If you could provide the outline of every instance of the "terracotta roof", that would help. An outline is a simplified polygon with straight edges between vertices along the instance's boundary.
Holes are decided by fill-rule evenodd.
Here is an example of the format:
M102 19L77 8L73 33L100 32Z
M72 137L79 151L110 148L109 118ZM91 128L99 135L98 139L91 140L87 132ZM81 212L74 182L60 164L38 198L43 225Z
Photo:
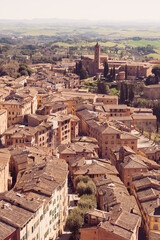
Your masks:
M16 230L16 228L0 220L0 240L4 240L5 239L15 232Z
M117 175L118 173L116 169L113 165L109 164L106 164L98 162L93 162L90 164L86 164L83 166L78 170L74 172L74 175L81 175L85 174L89 175L102 174L106 175L108 174L112 174Z
M8 163L9 165L10 157L10 151L9 153L8 149L3 148L5 149L0 149L0 172L3 168L4 170L4 168Z
M1 200L0 203L0 220L2 220L8 223L13 225L14 226L19 228L23 228L24 225L33 217L33 213L26 210L22 208L12 204L7 201L3 200Z

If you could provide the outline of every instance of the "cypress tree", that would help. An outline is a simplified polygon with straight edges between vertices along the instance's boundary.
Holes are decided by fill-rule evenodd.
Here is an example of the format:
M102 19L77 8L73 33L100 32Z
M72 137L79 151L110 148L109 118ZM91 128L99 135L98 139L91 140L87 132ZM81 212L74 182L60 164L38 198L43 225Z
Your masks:
M109 71L108 62L104 62L104 77L107 77Z
M127 65L125 65L125 79L129 78L128 77Z
M115 80L115 64L113 67L113 75L112 73L113 76L113 80Z

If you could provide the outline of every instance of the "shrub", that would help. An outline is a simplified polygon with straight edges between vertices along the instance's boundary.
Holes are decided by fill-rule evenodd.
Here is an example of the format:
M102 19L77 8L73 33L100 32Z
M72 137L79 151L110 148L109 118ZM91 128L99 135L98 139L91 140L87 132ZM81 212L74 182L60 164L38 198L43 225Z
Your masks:
M77 191L80 196L86 193L86 184L84 182L80 181L77 185Z
M93 209L97 207L97 204L96 199L94 195L83 195L78 202L78 206L79 208L84 209L84 208L88 210Z
M86 183L91 179L87 176L80 175L78 176L77 176L75 181L76 185L81 181L85 183Z
M74 208L71 213L68 217L67 220L66 225L70 231L74 234L78 233L79 232L79 228L82 227L83 223L84 225L84 217L83 217L81 212L78 208Z
M85 193L88 194L95 194L96 192L96 187L93 181L89 181L86 186L86 189Z

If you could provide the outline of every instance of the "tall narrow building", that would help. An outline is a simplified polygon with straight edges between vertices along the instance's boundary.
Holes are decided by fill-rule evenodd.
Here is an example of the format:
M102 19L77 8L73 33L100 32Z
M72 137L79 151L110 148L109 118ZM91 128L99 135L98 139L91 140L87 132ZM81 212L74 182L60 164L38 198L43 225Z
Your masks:
M94 61L95 65L95 72L97 73L100 67L100 46L97 41L97 44L95 46Z

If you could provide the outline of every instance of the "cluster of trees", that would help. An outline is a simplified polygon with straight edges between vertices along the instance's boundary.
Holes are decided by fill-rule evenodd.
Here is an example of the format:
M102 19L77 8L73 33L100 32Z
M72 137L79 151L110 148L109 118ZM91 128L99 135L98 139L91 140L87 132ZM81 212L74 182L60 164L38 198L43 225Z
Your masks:
M19 65L17 61L15 61L11 60L11 61L3 63L0 65L0 76L4 76L7 75L11 77L15 78L17 77Z
M16 61L12 60L11 61L4 63L0 65L0 76L4 76L7 75L11 77L15 78L19 77L23 75L30 76L32 74L32 70L27 66L29 65L24 64L20 64Z
M87 176L78 176L76 179L76 188L79 195L82 196L84 194L95 194L96 190L96 187L93 181Z
M153 109L153 113L155 116L156 114L157 120L160 124L160 100L152 101L154 100L147 101L149 100L145 99L141 98L142 99L139 99L135 101L132 102L132 104L134 107L143 108L149 108Z
M0 37L0 43L3 44L12 44L10 45L15 44L15 40L11 39L13 38L6 37L2 37L1 39Z
M80 62L76 63L76 66L75 73L80 76L80 79L84 79L88 78L88 73L84 66L83 67L82 61L78 61Z
M145 55L153 53L156 53L153 48L153 46L149 45L145 46L147 47L137 47L134 49L138 52L137 53L143 52L142 53Z
M72 233L74 239L76 239L76 236L79 232L80 227L81 227L85 224L83 223L87 223L87 213L88 211L97 207L97 204L95 195L96 191L96 187L92 180L87 176L81 176L83 175L76 177L76 187L77 191L81 197L79 201L78 202L77 207L73 208L70 215L68 216L66 225L68 228Z
M8 45L3 45L1 46L0 47L0 54L4 53L10 50L11 47Z
M17 77L24 76L31 76L31 75L33 72L28 66L27 64L20 64L19 67L18 71L19 75L18 73Z
M34 58L34 55L32 58L32 64L45 63L47 63L56 64L55 60L53 58L47 57L49 58L45 57Z
M115 80L115 66L112 66L114 67L109 70L108 62L104 62L104 75L106 82L111 82Z
M155 65L157 66L154 66L152 70L152 74L154 74L154 76L150 75L148 76L145 82L146 85L158 84L160 79L160 65Z
M100 79L97 81L97 93L102 94L109 94L109 87L106 83L106 82Z
M124 104L128 103L131 103L133 101L134 97L134 85L130 83L125 82L121 82L120 89L120 102L121 104L126 103Z

